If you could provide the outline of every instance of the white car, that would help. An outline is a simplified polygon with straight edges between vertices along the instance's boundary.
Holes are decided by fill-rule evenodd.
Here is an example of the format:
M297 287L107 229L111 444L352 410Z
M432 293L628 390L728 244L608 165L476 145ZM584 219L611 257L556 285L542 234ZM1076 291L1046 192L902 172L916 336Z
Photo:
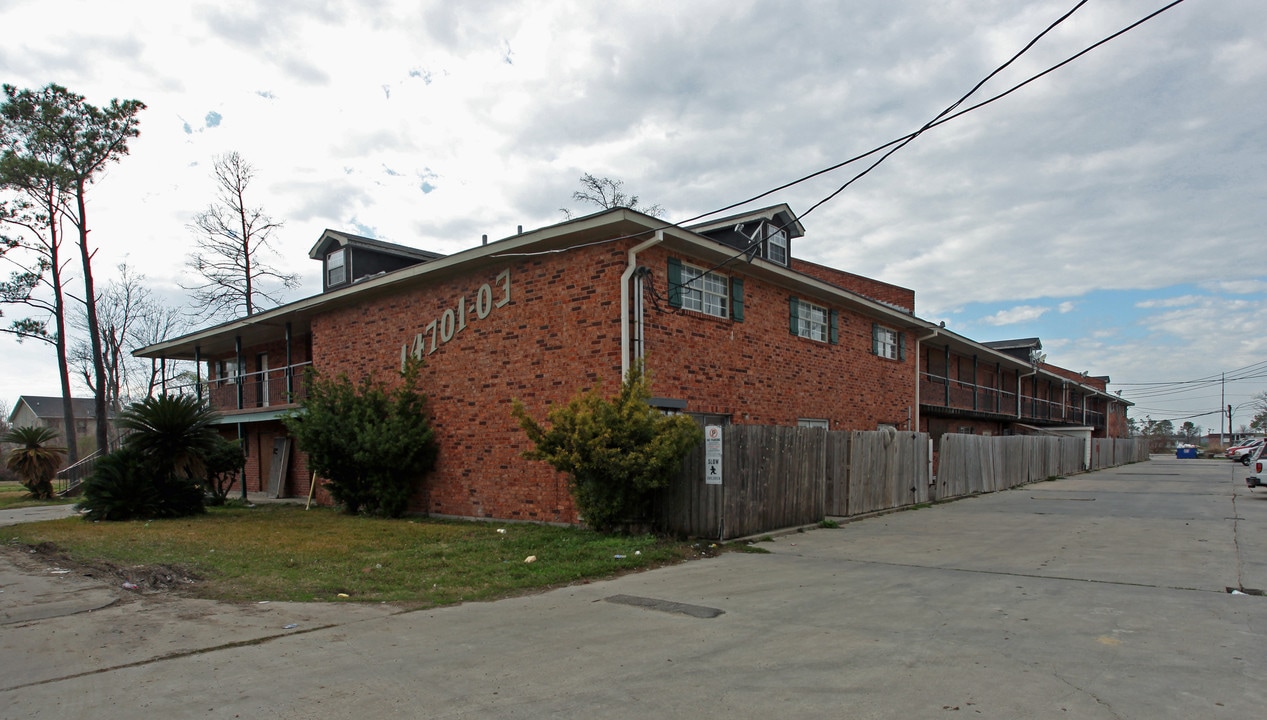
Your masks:
M1251 471L1246 480L1248 488L1252 489L1258 487L1267 486L1267 482L1263 481L1263 477L1267 475L1267 457L1264 457L1263 451L1266 445L1260 443L1250 454L1246 455L1246 464L1249 466Z
M1264 447L1265 439L1259 438L1243 444L1233 446L1227 449L1225 453L1226 457L1235 461L1239 461L1248 466L1251 458L1257 451Z

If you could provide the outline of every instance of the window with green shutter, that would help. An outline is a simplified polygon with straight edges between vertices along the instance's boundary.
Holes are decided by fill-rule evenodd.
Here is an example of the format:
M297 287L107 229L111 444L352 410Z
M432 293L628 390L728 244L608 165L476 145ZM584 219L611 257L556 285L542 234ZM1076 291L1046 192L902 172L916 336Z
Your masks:
M789 300L790 315L789 326L790 332L800 337L823 342L835 342L836 330L834 311L829 312L827 308L810 303L792 296Z
M668 266L668 293L670 306L705 313L716 317L725 318L730 315L732 307L730 295L732 287L730 280L726 275L710 271L684 263L675 258L670 258Z

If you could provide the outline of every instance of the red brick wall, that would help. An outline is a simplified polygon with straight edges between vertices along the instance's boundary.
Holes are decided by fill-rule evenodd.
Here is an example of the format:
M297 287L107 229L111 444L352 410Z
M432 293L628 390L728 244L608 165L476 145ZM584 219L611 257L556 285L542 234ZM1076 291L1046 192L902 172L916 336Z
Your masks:
M248 492L267 492L274 440L288 435L283 423L279 421L266 421L246 424L243 428L243 442L246 453L244 475ZM283 486L283 497L306 497L309 491L310 473L307 463L307 456L292 443L286 477ZM237 430L234 424L220 426L222 436L231 440L237 440ZM230 497L239 497L241 490L236 484Z
M619 278L624 268L623 252L615 245L603 245L540 258L507 260L448 279L438 278L355 308L332 312L313 320L313 350L322 371L344 372L355 379L368 370L388 381L400 367L402 343L412 346L417 333L424 334L424 365L421 385L428 395L440 452L437 467L412 505L415 510L451 515L573 522L576 518L564 477L543 463L526 461L520 455L529 445L510 413L512 399L522 399L534 417L543 418L548 403L565 402L580 389L602 379L607 390L614 391L620 379ZM445 343L441 325L449 309L456 329L459 299L464 299L467 323ZM489 285L484 297L494 303L484 318L478 318L481 285ZM505 297L505 284L497 276L509 269L511 301L500 308L494 305ZM437 320L434 353L428 324Z
M389 380L399 368L402 344L413 345L415 334L424 333L423 387L428 394L441 452L437 466L411 507L416 510L450 515L572 522L576 520L565 477L542 463L524 460L520 454L530 446L510 414L511 399L520 398L534 417L543 418L550 403L565 403L578 391L600 382L605 393L615 392L620 380L620 281L628 243L612 243L527 259L510 258L448 278L431 278L425 284L313 319L313 354L323 372L345 372L354 379L368 371ZM801 417L828 418L833 429L872 429L881 424L907 425L914 384L914 360L890 361L871 354L871 319L840 308L839 345L804 340L789 333L788 291L748 278L745 287L746 320L740 323L691 312L659 312L648 298L646 313L648 366L654 395L686 399L689 411L730 415L734 422L792 425ZM657 248L640 256L639 263L651 269L650 285L665 295L668 251ZM506 292L497 275L509 269L511 301L479 319L472 308L486 283L495 302ZM456 328L460 298L465 300L467 323L445 343L441 331L447 309ZM428 324L437 321L434 353Z
M736 424L796 425L798 418L828 419L831 430L873 430L883 423L908 428L914 395L914 352L904 361L886 359L872 354L872 319L826 301L748 277L744 287L745 320L738 322L692 311L649 306L646 313L646 358L656 395L688 400L687 411L726 415ZM794 296L839 312L837 345L794 336L789 330L789 296ZM652 270L651 282L661 295L666 294L666 269L670 255L706 267L712 266L657 247L639 256L639 263ZM741 265L719 270L725 274L742 269ZM914 342L906 337L908 351Z
M1041 363L1040 366L1043 371L1048 372L1084 385L1095 388L1101 391L1106 391L1107 384L1101 379L1089 376L1083 376L1081 373L1045 363Z
M914 314L915 294L914 290L846 272L793 257L791 264L792 269L862 296L902 308Z

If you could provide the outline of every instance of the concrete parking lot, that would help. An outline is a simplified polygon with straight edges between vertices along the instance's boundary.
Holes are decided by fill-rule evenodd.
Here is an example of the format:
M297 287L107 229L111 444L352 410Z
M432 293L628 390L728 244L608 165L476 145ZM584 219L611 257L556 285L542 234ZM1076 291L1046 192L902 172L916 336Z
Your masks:
M774 539L768 555L737 554L511 600L404 613L382 606L272 604L235 606L165 597L136 597L93 580L0 558L0 612L0 718L340 718L419 717L757 718L786 717L907 718L1249 718L1267 713L1263 674L1267 661L1267 597L1229 592L1267 590L1267 491L1244 488L1245 468L1224 461L1157 459L1144 463ZM16 617L37 589L43 602L102 604L92 610Z

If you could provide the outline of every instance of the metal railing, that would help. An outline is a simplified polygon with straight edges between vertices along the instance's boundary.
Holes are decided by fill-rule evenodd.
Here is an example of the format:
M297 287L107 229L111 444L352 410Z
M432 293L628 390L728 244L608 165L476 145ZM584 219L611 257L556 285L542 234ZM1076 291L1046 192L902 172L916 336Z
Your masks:
M201 395L213 410L229 413L244 410L291 406L307 398L307 388L303 381L305 370L313 364L309 361L279 368L211 380L203 380L200 387L192 383L178 386L167 386L168 394L195 394L201 388Z
M55 475L55 482L56 494L63 497L74 494L82 484L84 480L93 473L97 460L104 455L99 449L72 465L62 469Z
M963 381L924 371L921 375L920 404L962 410L1013 416L1017 415L1016 393ZM1105 413L1066 405L1062 402L1025 396L1021 396L1019 417L1024 420L1039 420L1053 422L1073 423L1100 427L1105 425Z

